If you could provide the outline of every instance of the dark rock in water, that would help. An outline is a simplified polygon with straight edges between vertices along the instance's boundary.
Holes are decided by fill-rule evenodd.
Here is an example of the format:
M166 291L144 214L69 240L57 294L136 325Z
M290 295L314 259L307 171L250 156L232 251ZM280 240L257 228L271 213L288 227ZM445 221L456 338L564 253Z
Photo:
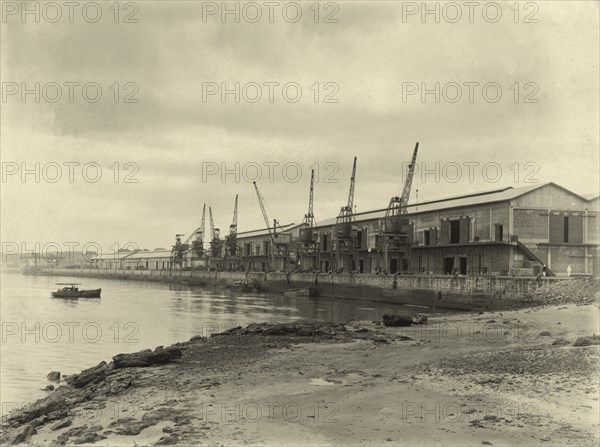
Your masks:
M59 382L61 377L61 373L58 371L52 371L47 375L47 379L52 382Z
M54 421L65 418L69 415L69 409L65 407L63 407L47 415L48 421Z
M569 341L565 339L561 338L553 341L552 345L555 346L561 346L568 345L569 343Z
M99 441L106 439L107 439L107 437L93 432L88 432L84 434L75 438L73 441L74 444L92 444Z
M211 334L211 337L225 336L228 335L235 333L236 333L242 328L241 326L237 326L218 333Z
M177 444L178 440L177 436L173 434L170 434L166 436L162 436L154 445L173 445Z
M190 338L190 340L191 342L204 339L205 337L201 335L195 335Z
M152 425L146 421L140 421L133 418L123 418L109 424L108 428L115 428L115 433L119 435L125 435L130 436L137 435L143 430L148 427Z
M411 317L395 315L385 314L383 317L383 324L387 327L401 327L410 326L414 323Z
M7 440L3 439L2 441L2 445L6 445L23 443L28 442L33 435L38 433L36 429L33 425L29 424L19 428L16 433L12 438Z
M162 407L145 413L142 417L142 421L147 421L153 425L163 420L172 420L178 417L180 411L172 408Z
M153 353L150 349L130 354L119 354L113 357L115 368L140 367L146 367L163 364L171 363L182 357L182 351L176 347L170 346L165 348L156 350Z
M67 400L58 394L53 394L48 397L32 404L31 404L9 416L8 421L13 421L22 424L29 422L42 416L50 414L60 410L64 410L67 406Z
M30 424L32 426L36 428L42 426L46 424L51 420L48 416L44 415L31 421ZM0 445L2 445L1 442Z
M592 335L594 336L579 337L573 344L573 346L580 347L585 346L600 345L600 335Z
M51 384L47 385L44 389L46 391L52 391L56 388Z
M82 371L81 373L72 375L66 380L67 383L75 388L81 388L90 384L100 382L104 380L107 372L109 371L109 367L104 361L91 368Z
M162 432L167 433L171 433L173 432L173 428L169 426L162 428Z
M59 445L63 445L72 437L78 437L85 433L88 428L87 424L79 427L75 427L63 433L57 437L55 443Z
M141 431L162 421L168 420L172 420L177 417L178 412L176 410L168 408L158 408L158 409L147 412L142 416L141 421L133 418L128 418L120 419L109 424L108 428L113 429L117 435L125 435L129 436L138 435Z
M69 418L58 422L52 425L50 428L53 431L55 431L69 426L72 425L73 420Z
M551 333L548 331L543 331L542 333L541 331L539 335L542 336L551 336Z
M426 324L428 320L428 316L423 314L417 314L413 316L412 319L413 324Z
M246 335L281 336L333 336L341 332L346 332L346 327L342 324L327 322L297 321L295 322L282 324L260 323L253 323L248 325L244 328L232 328L224 332L217 334L211 336Z
M478 380L477 383L480 384L486 384L490 383L494 384L498 384L502 383L503 379L498 377L495 377L486 379ZM487 418L487 416L484 417Z

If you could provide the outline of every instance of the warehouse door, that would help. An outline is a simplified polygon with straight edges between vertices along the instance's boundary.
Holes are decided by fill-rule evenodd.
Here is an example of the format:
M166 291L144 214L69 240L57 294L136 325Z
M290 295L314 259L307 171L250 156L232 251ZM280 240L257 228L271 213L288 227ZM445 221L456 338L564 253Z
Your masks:
M454 258L452 257L445 257L444 260L444 274L451 274L453 273L454 265Z
M460 238L461 230L461 225L459 220L452 220L454 221L450 221L450 242L451 244L460 243L461 241L461 236Z
M460 257L459 260L459 271L461 275L466 275L467 273L467 258L465 257Z

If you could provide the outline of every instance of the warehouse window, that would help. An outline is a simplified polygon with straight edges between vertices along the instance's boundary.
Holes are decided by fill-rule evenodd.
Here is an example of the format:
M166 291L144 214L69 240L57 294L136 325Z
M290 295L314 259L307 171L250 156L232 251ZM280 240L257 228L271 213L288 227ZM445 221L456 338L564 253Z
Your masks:
M569 237L568 242L572 244L579 244L583 243L583 235L584 231L583 224L583 215L570 215L568 224L569 228Z
M454 258L452 257L445 257L444 260L443 264L444 268L444 274L453 274L454 272Z
M431 245L430 234L430 230L425 230L424 233L424 245Z
M556 214L551 214L549 218L549 243L564 243L564 220L563 216Z
M549 216L549 242L556 244L579 244L583 243L583 216L578 214L566 215L554 213Z
M450 243L454 244L456 243L460 243L460 221L458 220L452 220L454 221L450 221Z
M503 241L503 225L498 223L496 224L495 225L495 240L498 241Z

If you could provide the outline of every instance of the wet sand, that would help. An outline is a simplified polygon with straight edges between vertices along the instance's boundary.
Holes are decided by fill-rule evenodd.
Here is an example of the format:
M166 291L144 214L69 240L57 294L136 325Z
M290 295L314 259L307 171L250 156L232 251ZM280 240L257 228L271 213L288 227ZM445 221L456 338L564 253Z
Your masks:
M599 443L598 345L574 346L577 339L599 332L598 304L568 305L509 311L433 316L425 325L392 328L369 321L354 321L341 325L326 323L294 323L283 325L255 325L209 338L199 338L175 345L182 355L172 363L148 367L100 367L107 372L97 381L78 388L63 384L43 402L37 404L44 414L29 410L13 412L3 423L3 442L25 441L33 445L72 444L107 446L156 445L479 445L595 445Z

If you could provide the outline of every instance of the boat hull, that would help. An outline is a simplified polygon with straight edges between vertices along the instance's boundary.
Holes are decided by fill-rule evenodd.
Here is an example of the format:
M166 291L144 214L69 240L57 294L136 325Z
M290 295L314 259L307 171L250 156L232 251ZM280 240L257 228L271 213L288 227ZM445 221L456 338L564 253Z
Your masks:
M241 292L248 293L256 293L260 292L260 284L256 281L251 280L249 281L235 281L229 284L227 288L240 290Z
M101 289L95 289L93 290L79 290L75 292L61 291L52 292L52 296L56 298L101 298Z
M285 291L283 295L290 297L314 297L318 296L318 292L315 288L309 287L310 288L290 289Z

